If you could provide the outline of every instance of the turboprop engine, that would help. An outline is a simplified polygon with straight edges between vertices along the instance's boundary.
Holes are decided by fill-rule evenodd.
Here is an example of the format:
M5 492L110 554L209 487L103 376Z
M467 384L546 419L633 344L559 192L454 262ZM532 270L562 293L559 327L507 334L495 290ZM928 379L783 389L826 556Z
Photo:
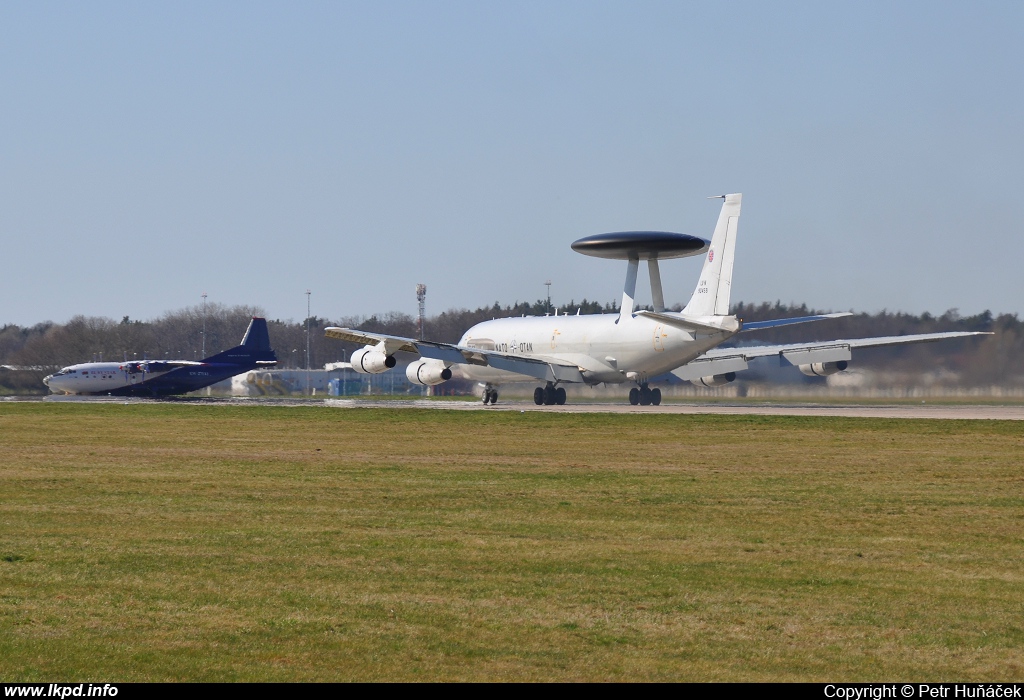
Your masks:
M397 362L396 358L392 355L387 355L373 347L365 347L352 353L350 360L352 368L355 372L366 374L374 374L381 373L396 366Z
M411 383L423 386L431 386L443 383L452 378L452 371L441 362L434 360L420 360L410 364L407 369L406 376Z
M724 385L733 381L736 379L736 372L729 372L727 373L702 377L694 380L690 380L694 385L706 387L710 388Z
M802 364L798 366L799 370L805 375L810 376L826 376L838 373L847 369L848 365L848 361L836 361L834 362L828 362L808 364Z

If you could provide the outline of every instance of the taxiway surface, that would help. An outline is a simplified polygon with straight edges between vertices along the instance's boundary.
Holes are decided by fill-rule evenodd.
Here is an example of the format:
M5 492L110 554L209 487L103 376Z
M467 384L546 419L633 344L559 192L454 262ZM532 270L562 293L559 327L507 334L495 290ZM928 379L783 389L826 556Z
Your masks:
M472 411L535 412L580 414L587 413L684 415L710 414L715 415L817 416L913 419L994 420L1024 420L1024 404L858 404L794 403L669 403L658 406L634 406L624 403L579 403L560 406L537 406L531 401L507 401L494 405L485 405L479 401L420 399L329 398L325 399L265 398L228 398L182 397L167 399L151 399L116 397L51 396L44 397L6 398L2 401L40 401L138 404L165 402L193 405L323 407L335 409L379 408Z
M561 406L538 406L530 402L509 402L496 405L485 405L480 402L465 402L418 400L397 400L327 399L325 405L338 408L397 408L401 407L458 410L511 411L538 411L554 413L674 414L683 415L709 414L732 415L805 416L865 417L878 418L1024 420L1024 405L921 405L911 404L887 405L780 404L727 404L673 403L656 406L634 406L627 404L595 403L568 404Z

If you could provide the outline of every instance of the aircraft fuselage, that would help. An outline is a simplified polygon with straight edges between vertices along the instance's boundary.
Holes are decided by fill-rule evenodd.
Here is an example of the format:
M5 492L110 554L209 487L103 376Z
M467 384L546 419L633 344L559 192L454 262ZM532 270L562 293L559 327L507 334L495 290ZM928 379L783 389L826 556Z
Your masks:
M147 362L108 362L86 363L69 366L43 380L53 393L89 395L134 396L159 396L181 394L196 390L230 377L252 368L232 364L214 363L197 363L181 367L161 367L164 363L157 361Z
M122 396L165 396L191 392L260 366L276 364L276 356L271 347L266 319L253 316L240 345L199 361L175 360L153 360L85 363L68 366L43 380L53 393Z
M496 319L478 324L465 333L459 345L527 357L557 360L579 366L587 384L639 382L666 372L688 362L731 337L736 331L707 333L683 330L643 316L630 315L620 319L618 314L568 315ZM463 364L457 366L463 377L476 381L499 383L537 381L531 377L487 366Z

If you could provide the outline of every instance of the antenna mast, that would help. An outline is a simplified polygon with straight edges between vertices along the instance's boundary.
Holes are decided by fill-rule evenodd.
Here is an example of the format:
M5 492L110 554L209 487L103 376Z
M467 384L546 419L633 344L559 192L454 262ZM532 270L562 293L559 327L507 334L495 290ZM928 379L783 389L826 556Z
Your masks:
M309 395L310 391L310 336L309 332L310 320L310 302L311 290L307 289L306 293L307 299L306 335L306 395Z
M203 320L202 343L202 358L206 358L205 344L206 336L206 304L207 294L205 291L201 294L203 302Z
M416 295L418 302L418 340L424 340L425 316L425 300L427 288L425 284L420 283L416 285Z

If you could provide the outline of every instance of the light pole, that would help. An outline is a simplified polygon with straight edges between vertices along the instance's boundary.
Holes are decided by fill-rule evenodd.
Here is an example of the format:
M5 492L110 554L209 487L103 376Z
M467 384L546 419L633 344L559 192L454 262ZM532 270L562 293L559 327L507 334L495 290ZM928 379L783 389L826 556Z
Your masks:
M207 294L205 291L201 294L203 301L203 306L202 310L203 316L202 344L202 351L203 359L207 358L206 357L205 346L206 324L206 304Z
M306 395L309 395L310 391L310 337L309 333L310 311L310 306L311 290L307 289L306 293L307 299L306 333Z
M551 280L546 280L545 284L547 288L547 310L549 313L552 311L551 302L550 288L552 283Z

